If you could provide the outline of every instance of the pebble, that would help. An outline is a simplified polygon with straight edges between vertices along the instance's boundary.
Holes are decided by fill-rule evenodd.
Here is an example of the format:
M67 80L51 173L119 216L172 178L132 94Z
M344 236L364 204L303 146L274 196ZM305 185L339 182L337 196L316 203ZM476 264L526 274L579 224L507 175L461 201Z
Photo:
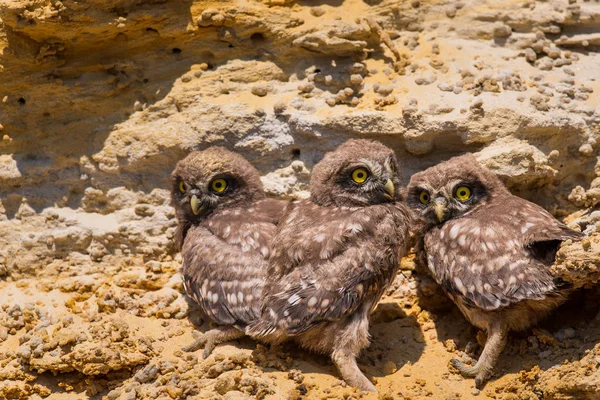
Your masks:
M352 74L350 78L350 80L351 84L355 85L359 85L363 83L363 77L359 74Z
M253 94L257 96L262 97L266 96L268 94L269 90L268 86L265 84L261 84L259 83L252 87L251 92Z
M282 101L279 101L275 103L273 107L274 113L277 115L281 114L285 111L287 107L286 103Z
M511 27L505 24L500 24L495 27L493 31L493 36L497 38L503 38L508 37L512 34L512 30Z
M418 85L428 85L436 81L437 79L438 78L434 75L432 75L428 77L420 77L415 79L415 83Z
M298 90L303 93L310 93L315 87L312 83L306 82L305 82L298 85Z
M448 92L453 91L453 85L451 84L442 82L437 85L439 90L443 91L447 91Z
M593 148L589 143L585 143L587 144L583 144L579 149L579 152L583 155L588 157L593 155L594 153Z

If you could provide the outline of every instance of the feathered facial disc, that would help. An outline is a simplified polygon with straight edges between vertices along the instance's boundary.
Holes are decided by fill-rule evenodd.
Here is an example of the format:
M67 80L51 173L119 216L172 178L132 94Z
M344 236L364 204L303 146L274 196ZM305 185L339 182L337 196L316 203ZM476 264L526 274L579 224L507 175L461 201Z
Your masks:
M311 198L315 203L325 206L366 206L399 200L399 190L400 182L397 159L393 151L380 143L367 140L350 140L339 146L336 150L326 154L323 159L313 168L310 185L311 193Z
M478 163L474 156L468 154L456 157L416 174L412 177L407 190L407 203L415 213L417 218L428 226L440 225L449 219L458 218L467 214L479 206L488 202L490 198L500 192L506 192L507 190L495 174Z
M172 205L177 209L177 216L180 222L192 222L200 220L214 210L249 203L264 197L264 193L258 172L250 163L242 157L221 147L212 147L203 151L192 152L185 158L179 162L171 175L172 181L172 189L171 193Z

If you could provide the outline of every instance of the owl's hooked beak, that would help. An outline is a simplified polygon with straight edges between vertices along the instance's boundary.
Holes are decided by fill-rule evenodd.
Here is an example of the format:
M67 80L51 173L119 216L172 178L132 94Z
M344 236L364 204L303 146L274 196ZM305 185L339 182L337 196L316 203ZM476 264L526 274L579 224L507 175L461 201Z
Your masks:
M438 221L441 223L443 222L446 216L448 209L447 210L448 202L444 197L439 197L433 200L433 208L437 217Z
M204 211L204 207L202 206L200 201L197 197L196 195L192 195L190 199L190 204L192 211L194 215L198 215Z
M391 179L388 179L384 186L384 189L386 193L385 195L389 200L393 200L395 197L395 187Z

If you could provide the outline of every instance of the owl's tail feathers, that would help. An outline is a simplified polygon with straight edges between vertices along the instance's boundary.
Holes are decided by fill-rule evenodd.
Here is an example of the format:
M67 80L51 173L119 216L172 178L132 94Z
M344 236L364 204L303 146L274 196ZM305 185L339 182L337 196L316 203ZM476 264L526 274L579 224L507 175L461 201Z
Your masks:
M247 326L245 331L246 335L253 337L262 337L269 336L273 334L277 331L277 326L271 321L266 321L262 319L259 319L252 322Z

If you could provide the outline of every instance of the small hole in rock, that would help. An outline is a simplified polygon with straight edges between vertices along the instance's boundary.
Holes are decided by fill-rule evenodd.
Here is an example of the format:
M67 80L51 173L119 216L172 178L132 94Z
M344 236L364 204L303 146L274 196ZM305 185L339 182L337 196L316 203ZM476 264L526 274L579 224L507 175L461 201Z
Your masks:
M301 154L301 153L300 149L294 149L291 151L292 159L294 159L294 160L299 158Z
M158 33L158 31L156 29L149 27L147 28L146 29L147 32L151 32Z
M27 102L26 101L25 99L21 97L21 98L18 99L18 103L22 105L23 105Z
M214 68L213 64L209 63L207 63L207 69L209 70L213 70Z
M319 73L322 71L318 68L317 67L314 71L314 73Z
M230 43L228 47L230 48L234 48L235 47L231 44Z
M262 33L253 33L250 38L253 43L256 44L262 43L266 41L266 39Z
M148 83L148 79L146 78L144 78L143 81L143 83Z
M179 48L173 48L172 51L173 54L179 54L183 51Z

